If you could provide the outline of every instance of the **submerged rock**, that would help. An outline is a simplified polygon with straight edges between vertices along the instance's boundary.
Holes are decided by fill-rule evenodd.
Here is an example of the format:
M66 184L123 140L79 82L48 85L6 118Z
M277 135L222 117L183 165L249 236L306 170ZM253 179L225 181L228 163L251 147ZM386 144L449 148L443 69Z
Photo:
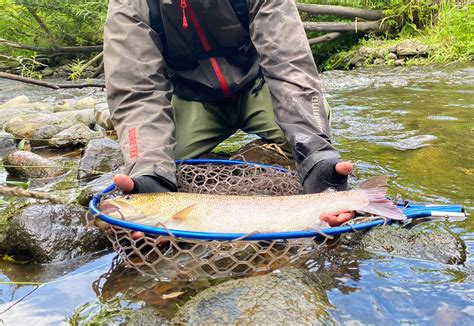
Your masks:
M267 275L229 281L203 291L195 296L182 307L173 319L172 324L183 325L219 325L226 324L279 325L283 324L290 325L329 323L334 323L326 310L330 307L324 291L317 291L305 273L301 270L293 268L287 268Z
M51 137L73 125L70 121L65 120L50 114L37 113L35 114L24 114L11 119L5 124L5 130L18 138L30 139L32 145L45 145Z
M257 162L265 164L274 165L280 166L286 168L295 169L295 165L294 161L287 157L282 151L279 147L264 140L258 139L247 144L238 150L238 152L233 156L237 159L242 158L249 162Z
M107 247L108 242L104 234L97 229L87 227L86 210L79 206L63 204L57 205L35 204L22 209L14 216L9 217L10 222L8 228L0 245L0 251L7 254L28 258L38 263L44 263L69 259L96 252Z
M94 178L102 175L102 174L111 172L119 168L124 164L120 146L117 142L109 139L93 139L88 143L83 156L79 164L79 169L78 178L81 182L83 180L87 182L91 181Z
M87 126L81 123L80 124L76 124L69 128L64 130L56 135L50 139L48 143L50 147L57 148L71 148L85 146L89 141L93 139L102 138L103 134L100 132L93 131Z
M446 264L462 264L466 258L466 248L464 242L460 239L458 235L454 234L445 223L439 222L422 223L410 229L394 225L374 228L366 232L359 232L352 234L348 234L343 237L344 243L353 248L357 248L409 258L414 258L438 262Z
M48 178L60 176L66 172L66 169L62 168L58 163L28 151L14 150L3 157L3 164L8 173L16 176L29 179L34 178Z
M2 156L8 152L13 150L17 147L16 146L15 140L12 134L0 131L0 156Z

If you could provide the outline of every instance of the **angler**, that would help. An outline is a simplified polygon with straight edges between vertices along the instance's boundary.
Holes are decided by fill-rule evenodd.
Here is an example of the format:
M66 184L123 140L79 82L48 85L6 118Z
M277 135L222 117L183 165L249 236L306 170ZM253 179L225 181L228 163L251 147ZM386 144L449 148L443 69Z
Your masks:
M117 132L126 163L126 173L114 178L116 185L125 192L139 193L176 191L175 159L193 158L208 152L238 130L257 135L277 145L295 160L306 193L320 192L330 187L340 190L347 189L347 175L353 170L350 162L341 162L339 152L331 145L327 107L323 96L316 66L294 0L111 0L105 30L105 66L108 100L113 123ZM341 223L352 217L351 212L327 217L332 222Z

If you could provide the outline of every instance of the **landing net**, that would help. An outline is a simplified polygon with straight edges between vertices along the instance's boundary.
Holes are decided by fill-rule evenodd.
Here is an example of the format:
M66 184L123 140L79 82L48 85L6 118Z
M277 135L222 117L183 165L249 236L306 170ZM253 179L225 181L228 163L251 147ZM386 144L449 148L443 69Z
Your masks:
M388 222L380 217L366 217L362 219L356 219L347 225L320 230L270 233L234 234L182 231L144 225L117 219L100 212L97 207L101 199L105 196L113 195L114 186L110 186L101 194L94 197L90 204L90 210L93 216L107 223L106 233L114 248L125 264L136 269L144 275L150 276L162 281L212 279L268 272L294 261L315 250L326 241L336 235L357 230L363 230ZM178 161L178 183L179 191L184 192L229 195L260 195L277 196L302 194L302 189L298 176L294 172L278 167L240 161L205 160ZM433 208L428 209L424 206L411 205L404 208L404 213L409 217L431 216ZM441 211L461 212L462 208L458 206L440 207Z

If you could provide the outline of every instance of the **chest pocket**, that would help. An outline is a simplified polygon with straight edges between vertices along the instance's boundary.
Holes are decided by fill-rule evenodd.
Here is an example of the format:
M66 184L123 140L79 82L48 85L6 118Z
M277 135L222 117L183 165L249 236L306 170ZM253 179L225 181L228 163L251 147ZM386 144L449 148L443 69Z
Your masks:
M184 9L180 8L180 3L164 4L159 0L149 0L151 26L160 36L163 46L163 55L168 66L173 70L192 70L199 65L198 61L213 58L223 57L232 65L239 67L244 71L248 70L256 59L257 55L249 36L249 15L246 0L218 0L212 8L205 8L201 1L186 1L186 4L193 7ZM207 52L203 47L200 33L203 33L209 45ZM188 28L183 27L182 15L186 15L188 23ZM199 21L199 27L195 26L195 20Z

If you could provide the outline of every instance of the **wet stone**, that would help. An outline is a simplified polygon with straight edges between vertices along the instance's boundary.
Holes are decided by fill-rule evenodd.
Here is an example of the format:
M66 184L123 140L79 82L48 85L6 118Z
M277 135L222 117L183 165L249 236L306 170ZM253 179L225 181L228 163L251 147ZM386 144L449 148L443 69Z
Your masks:
M2 156L16 148L16 145L15 140L12 134L0 131L0 156Z
M12 108L20 108L22 107L33 108L28 97L23 95L14 98L4 103L5 104L0 105L0 110L2 110Z
M58 163L31 152L27 151L16 150L8 153L4 156L2 162L6 170L9 174L28 179L35 178L48 178L60 176L66 172Z
M8 228L0 245L0 252L20 257L24 257L38 263L45 263L70 259L99 251L107 247L108 242L104 234L99 229L87 227L86 210L79 206L62 204L58 205L36 204L24 208L9 218L10 222Z
M87 145L88 142L93 139L102 138L103 134L101 132L93 131L87 126L81 123L82 124L77 124L57 134L52 138L48 142L49 146L55 148L68 148L81 147Z
M238 150L234 157L237 159L243 159L249 162L257 162L265 164L274 165L280 166L286 168L295 169L295 165L294 161L290 159L282 153L280 149L273 144L271 144L264 140L258 139L247 144Z
M95 125L96 122L93 109L85 109L83 110L74 110L70 111L58 112L54 113L53 116L60 119L64 121L68 121L70 124L70 126L74 124L81 123L85 124L86 125L91 126Z
M298 325L305 324L312 325L320 323L334 323L326 311L329 305L323 291L318 291L313 287L307 275L301 270L293 268L286 268L267 275L227 281L217 286L204 290L195 296L183 306L179 310L172 321L174 325L225 325L231 324L254 325Z
M464 243L444 222L429 222L422 223L410 229L394 225L373 228L367 232L359 232L343 236L343 242L350 247L368 250L408 258L413 258L420 259L448 264L462 264L466 258L466 248Z
M96 121L97 124L103 128L108 131L114 130L114 126L113 126L108 105L105 103L101 103L103 104L98 104L95 108L94 112Z
M27 114L18 116L11 119L5 124L5 131L11 133L17 138L23 138L30 139L31 145L42 145L47 144L48 140L58 133L70 127L73 124L70 122L50 114L36 113L38 114Z
M111 172L117 169L123 165L123 158L121 153L120 146L117 142L109 139L93 139L88 144L79 165L78 179L82 182L89 182L93 179L105 173Z

